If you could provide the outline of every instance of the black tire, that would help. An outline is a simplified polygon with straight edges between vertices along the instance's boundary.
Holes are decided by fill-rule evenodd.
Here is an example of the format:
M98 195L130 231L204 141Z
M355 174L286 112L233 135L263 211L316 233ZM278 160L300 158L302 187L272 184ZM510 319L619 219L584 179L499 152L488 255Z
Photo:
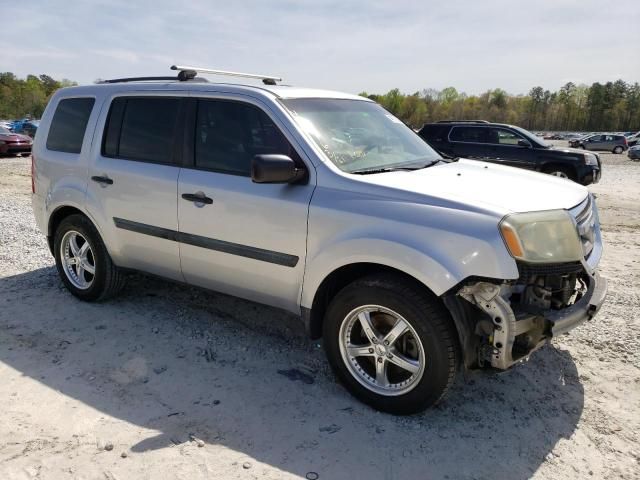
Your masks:
M624 150L625 149L621 146L616 146L612 151L612 153L617 154L622 154Z
M576 177L574 171L566 167L560 166L549 166L544 169L544 173L564 178L556 173L562 173L566 178L571 180L576 181Z
M56 230L54 236L54 254L58 272L65 286L73 295L82 300L91 302L105 300L114 296L121 290L125 282L125 276L112 261L110 256L97 230L93 224L86 216L79 214L74 214L63 219ZM61 249L63 236L70 231L75 231L81 234L90 245L95 265L95 272L91 285L85 289L78 288L71 282L64 270Z
M399 275L385 274L364 277L350 284L339 292L330 303L325 316L323 326L324 347L331 367L341 382L356 398L378 410L397 415L406 415L419 412L439 402L454 382L458 364L458 352L457 335L449 314L435 295ZM388 396L377 393L361 384L347 368L340 352L339 337L342 323L352 311L360 306L372 304L383 306L400 314L413 328L417 333L424 348L426 362L422 376L413 389L404 394L396 396Z

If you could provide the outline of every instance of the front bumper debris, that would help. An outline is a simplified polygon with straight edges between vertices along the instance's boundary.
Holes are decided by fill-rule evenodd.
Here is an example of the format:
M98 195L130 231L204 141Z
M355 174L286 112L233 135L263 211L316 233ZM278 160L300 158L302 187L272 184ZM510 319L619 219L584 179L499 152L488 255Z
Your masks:
M586 291L574 304L559 310L548 309L540 313L515 312L509 300L512 292L510 284L500 285L482 281L462 287L456 294L477 307L491 319L491 324L487 321L478 321L476 334L486 334L488 342L478 348L478 364L489 362L493 368L504 370L527 357L534 351L542 346L551 338L567 332L584 322L593 318L603 304L607 291L607 280L596 273L590 276ZM519 339L526 339L527 348L514 348Z

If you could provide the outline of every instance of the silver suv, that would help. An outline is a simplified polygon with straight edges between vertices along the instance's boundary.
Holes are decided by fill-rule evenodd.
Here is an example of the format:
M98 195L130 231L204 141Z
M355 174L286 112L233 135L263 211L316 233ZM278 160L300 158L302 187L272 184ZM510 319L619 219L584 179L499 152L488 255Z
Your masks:
M103 301L122 289L125 271L137 270L278 307L300 315L311 338L322 338L329 362L344 385L356 397L378 409L397 414L417 412L441 400L460 368L491 367L504 370L524 359L550 339L593 317L605 299L606 281L595 272L603 250L595 200L584 187L564 179L474 160L445 161L397 118L369 99L342 93L275 85L272 77L259 86L202 82L193 68L183 67L176 79L124 79L58 90L43 115L33 150L33 206L38 226L46 235L62 281L73 295L85 301Z

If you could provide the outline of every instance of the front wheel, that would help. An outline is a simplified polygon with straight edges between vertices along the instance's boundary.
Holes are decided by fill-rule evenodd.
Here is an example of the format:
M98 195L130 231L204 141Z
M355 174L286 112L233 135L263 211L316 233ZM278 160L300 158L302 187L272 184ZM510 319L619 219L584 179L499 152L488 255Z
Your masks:
M457 351L456 334L449 315L436 296L399 276L391 275L376 275L357 280L338 293L329 306L324 321L324 345L330 363L337 376L354 396L376 409L394 414L410 414L418 412L438 402L453 383L457 369Z

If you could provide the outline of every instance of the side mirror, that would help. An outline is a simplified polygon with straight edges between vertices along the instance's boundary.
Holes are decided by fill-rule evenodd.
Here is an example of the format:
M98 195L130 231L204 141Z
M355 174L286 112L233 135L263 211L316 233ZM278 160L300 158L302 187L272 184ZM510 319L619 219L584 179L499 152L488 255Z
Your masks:
M252 161L251 176L253 183L269 183L273 184L294 183L304 178L307 172L304 168L298 168L293 160L289 157L285 155L275 154L266 154L262 155L255 155Z
M522 139L519 139L517 143L518 146L523 147L531 148L531 143L526 140Z

